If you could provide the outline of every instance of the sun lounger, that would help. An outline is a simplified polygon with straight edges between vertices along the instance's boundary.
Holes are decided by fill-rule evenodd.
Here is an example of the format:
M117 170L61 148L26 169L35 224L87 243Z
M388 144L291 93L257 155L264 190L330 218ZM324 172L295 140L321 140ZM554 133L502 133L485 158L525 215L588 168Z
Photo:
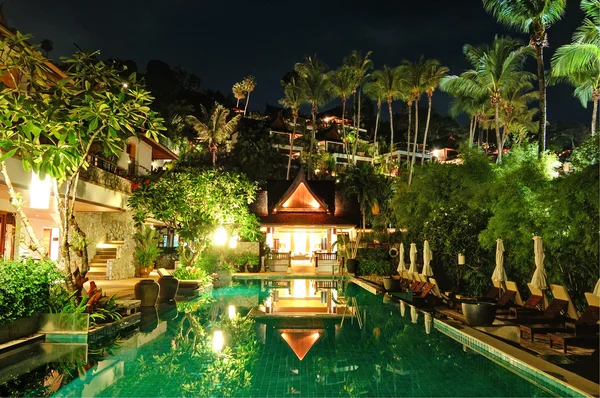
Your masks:
M588 303L588 307L585 312L581 315L577 321L573 323L569 322L566 323L567 332L555 333L554 332L548 333L550 347L552 348L557 344L562 345L564 354L566 353L569 345L586 345L595 343L596 348L600 339L600 325L598 325L600 313L600 298L592 293L584 293Z
M528 287L531 293L531 294L527 301L521 306L511 308L511 314L516 317L518 317L520 313L533 313L537 312L540 313L543 307L545 302L544 297L544 292L540 289L535 287L528 282Z
M569 304L568 301L556 298L550 304L544 311L543 313L527 314L521 314L515 319L510 320L521 325L531 324L529 325L538 324L565 324L565 316Z

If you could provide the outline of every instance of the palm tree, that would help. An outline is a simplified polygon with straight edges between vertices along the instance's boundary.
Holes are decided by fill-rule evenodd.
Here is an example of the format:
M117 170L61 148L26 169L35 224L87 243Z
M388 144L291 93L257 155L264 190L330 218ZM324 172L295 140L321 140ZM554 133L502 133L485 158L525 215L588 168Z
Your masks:
M465 72L458 77L452 76L444 79L444 86L447 91L472 98L478 98L487 95L494 110L494 116L498 153L497 163L502 164L502 145L503 141L500 132L499 108L504 95L513 88L535 79L535 75L522 71L527 56L533 52L532 48L524 47L520 41L507 37L500 37L496 36L491 46L487 45L476 47L469 45L464 45L463 52L474 68Z
M245 98L246 94L245 90L242 82L237 82L233 85L232 90L233 94L236 99L237 99L236 108L239 108L239 102L240 100Z
M361 96L362 86L365 81L365 78L368 77L367 72L373 68L373 62L369 58L373 52L370 51L363 57L360 51L354 50L345 60L345 64L350 67L354 74L354 88L353 93L358 92L358 113L355 126L357 134L357 138L354 142L353 149L353 163L355 163L355 157L359 136L361 116Z
M538 114L538 108L529 108L529 104L537 100L537 93L533 91L533 85L531 79L524 79L524 80L516 82L507 89L504 94L500 105L503 111L500 117L500 123L503 129L502 138L502 148L512 132L523 133L535 130L532 123L533 119Z
M418 62L403 61L401 67L402 79L410 92L412 102L413 101L415 108L414 139L412 157L410 164L409 185L411 184L412 176L412 172L416 158L419 118L418 120L419 100L425 88L424 84L425 80L426 62L422 56L421 57Z
M372 208L380 191L379 187L380 175L376 174L372 164L368 163L364 163L349 167L344 175L342 183L342 194L347 198L356 198L359 204L362 217L362 228L365 229L366 225L367 212Z
M378 70L372 73L372 78L375 83L381 86L382 93L388 104L388 108L390 120L390 128L391 132L390 143L390 152L393 151L394 140L393 119L392 102L395 100L400 99L402 94L400 88L400 72L399 68L391 68L386 65L385 64L383 70Z
M600 0L582 0L581 7L586 17L581 25L574 34L571 44L564 45L558 48L552 60L552 79L560 81L566 81L576 87L574 94L581 102L583 106L587 108L587 102L592 101L593 105L591 129L591 134L595 135L596 131L598 108L598 103L600 99L600 28Z
M279 100L279 104L287 108L291 109L293 120L293 131L290 140L290 150L287 169L286 179L289 180L290 177L291 161L293 153L294 142L296 133L297 120L299 115L299 108L305 101L302 94L302 90L298 83L296 76L291 76L288 81L281 80L281 84L283 88L285 96Z
M543 48L548 46L547 29L561 18L566 8L566 0L483 0L483 4L486 11L492 13L499 22L524 33L530 33L530 45L535 51L537 62L537 74L539 90L539 100L540 116L538 132L538 148L539 156L545 150L546 140L546 85L543 61Z
M316 116L318 112L318 107L326 104L331 99L331 83L326 72L326 68L324 64L315 57L307 56L303 63L297 63L294 68L300 78L298 83L301 88L302 94L306 101L311 104L312 124L312 130L308 163L308 178L312 177L312 157L314 146L315 136L317 128Z
M329 73L329 78L331 82L331 92L334 97L340 97L342 102L342 133L345 145L344 145L347 155L349 153L347 147L345 125L346 103L348 96L353 92L355 79L354 78L354 71L348 66L344 65L338 69Z
M244 116L246 116L247 109L249 102L250 93L254 90L257 84L255 79L254 76L247 76L247 77L243 79L242 83L243 89L247 94L246 102L244 112Z
M41 42L40 47L45 53L45 57L48 58L49 54L53 49L53 41L48 39L43 39Z
M374 136L374 152L376 156L378 152L377 136L381 111L382 101L385 97L385 88L382 84L381 80L371 80L365 84L364 91L367 96L372 100L376 101L377 107L377 112L375 129Z
M227 141L234 132L241 117L240 115L235 115L229 122L227 119L231 111L220 104L216 103L209 120L205 123L190 115L186 117L186 122L192 126L198 135L198 140L206 143L211 153L213 168L216 164L218 146Z
M432 99L433 93L438 86L441 79L449 72L449 68L440 65L438 60L433 59L426 62L424 77L424 85L428 100L428 111L426 124L423 141L423 149L421 161L421 165L424 163L425 151L430 120L432 105Z

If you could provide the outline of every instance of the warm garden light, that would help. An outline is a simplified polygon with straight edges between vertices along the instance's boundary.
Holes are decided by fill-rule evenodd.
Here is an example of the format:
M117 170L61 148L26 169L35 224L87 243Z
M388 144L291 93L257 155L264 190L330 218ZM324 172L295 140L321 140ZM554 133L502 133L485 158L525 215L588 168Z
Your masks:
M213 238L214 244L218 246L224 246L227 241L227 233L224 227L220 226L215 232Z
M224 344L224 339L223 332L219 330L215 330L213 334L213 351L216 353L220 352L223 348Z
M234 319L236 316L237 315L235 306L233 305L229 305L228 310L228 315L229 319Z
M234 235L229 238L229 247L232 249L238 248L237 247L238 244L239 238L237 235Z
M31 173L30 194L30 208L43 209L49 209L50 195L51 185L50 176L46 175L42 181L39 177L39 174L33 172Z

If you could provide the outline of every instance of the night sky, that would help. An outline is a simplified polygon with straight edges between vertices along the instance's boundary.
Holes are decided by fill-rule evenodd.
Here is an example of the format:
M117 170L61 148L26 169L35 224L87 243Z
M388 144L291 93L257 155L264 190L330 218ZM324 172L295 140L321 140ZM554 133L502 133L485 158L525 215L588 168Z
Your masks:
M478 44L491 42L495 34L504 34L509 32L485 12L479 0L472 0L370 1L270 1L120 0L5 0L3 10L10 26L34 35L32 42L37 43L46 38L55 42L50 58L72 54L75 50L74 42L86 51L100 49L103 58L134 59L142 73L149 59L158 59L197 74L202 80L202 87L230 92L232 84L251 74L256 77L258 84L250 99L250 108L263 112L266 103L275 104L282 94L279 82L282 76L306 55L316 54L331 68L337 67L352 50L373 51L374 67L397 66L402 59L416 60L421 54L429 58L436 58L449 67L452 75L461 73L468 65L462 53L464 43ZM580 122L587 123L591 117L591 103L586 111L572 95L572 88L564 84L548 89L548 121ZM548 65L555 48L570 41L573 32L583 18L578 1L570 0L565 17L549 30L550 48L545 52ZM441 113L447 113L449 97L439 93L434 96L434 108ZM512 36L528 40L526 36L511 31ZM535 73L535 62L531 60L530 70Z

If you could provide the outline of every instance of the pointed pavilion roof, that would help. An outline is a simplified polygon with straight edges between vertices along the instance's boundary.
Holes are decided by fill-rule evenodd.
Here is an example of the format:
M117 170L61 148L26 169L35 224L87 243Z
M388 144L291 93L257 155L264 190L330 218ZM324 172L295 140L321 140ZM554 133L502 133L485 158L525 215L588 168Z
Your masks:
M323 213L329 213L328 205L319 198L312 190L307 181L303 167L302 166L296 177L292 183L276 205L273 208L272 213L274 214L278 212L300 212Z
M322 334L315 330L287 330L280 333L282 338L288 345L296 355L301 362L312 347L319 339Z

